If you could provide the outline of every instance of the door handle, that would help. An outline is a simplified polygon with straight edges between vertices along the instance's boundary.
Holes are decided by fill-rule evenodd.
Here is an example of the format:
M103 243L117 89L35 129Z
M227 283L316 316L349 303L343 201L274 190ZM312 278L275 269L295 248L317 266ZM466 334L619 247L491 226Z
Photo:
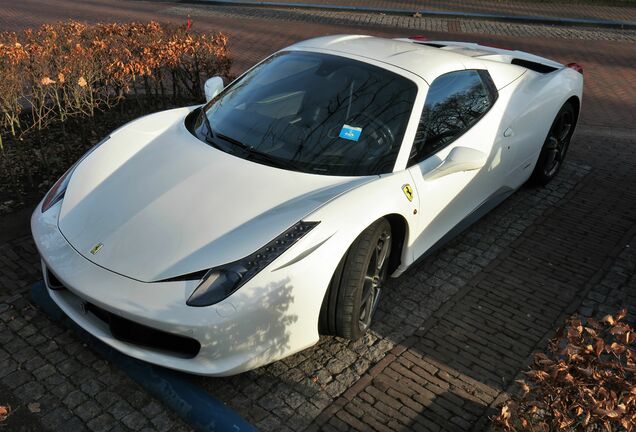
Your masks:
M508 128L504 131L503 136L505 137L509 137L513 135L513 130L510 128Z

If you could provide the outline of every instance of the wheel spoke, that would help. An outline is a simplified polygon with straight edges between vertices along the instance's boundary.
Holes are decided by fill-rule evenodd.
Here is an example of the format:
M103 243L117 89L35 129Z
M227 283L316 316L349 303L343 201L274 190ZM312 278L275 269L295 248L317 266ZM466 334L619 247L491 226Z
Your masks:
M551 150L555 150L558 149L559 145L559 142L557 138L552 135L548 137L548 141L546 144L546 148Z
M371 319L376 297L376 292L374 288L369 288L367 292L363 294L363 298L361 299L360 310L360 315L359 319L361 328L364 329L370 324Z
M373 286L371 286L363 292L361 300L361 306L366 306L367 303L372 294L375 289Z
M389 238L391 238L387 236L382 243L377 245L376 250L376 264L377 274L379 274L384 266L387 257L389 253L389 249L390 245Z
M559 142L563 143L567 138L571 130L572 126L572 121L569 117L569 113L565 112L559 120L558 129L556 129L557 133L556 136Z
M378 239L368 265L367 272L364 278L362 291L360 301L360 306L359 325L361 330L365 331L371 323L371 320L379 301L379 297L386 273L386 269L387 259L390 253L391 241L391 237L389 233L384 231Z

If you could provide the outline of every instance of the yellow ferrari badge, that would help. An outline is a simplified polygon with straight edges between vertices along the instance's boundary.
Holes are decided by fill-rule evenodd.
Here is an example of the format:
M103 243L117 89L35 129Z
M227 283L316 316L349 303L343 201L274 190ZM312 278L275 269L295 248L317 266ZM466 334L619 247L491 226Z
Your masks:
M407 183L402 186L402 190L409 201L412 201L413 199L413 190L410 184Z
M98 243L94 246L93 247L90 251L90 253L94 255L98 253L101 249L103 246L102 242Z

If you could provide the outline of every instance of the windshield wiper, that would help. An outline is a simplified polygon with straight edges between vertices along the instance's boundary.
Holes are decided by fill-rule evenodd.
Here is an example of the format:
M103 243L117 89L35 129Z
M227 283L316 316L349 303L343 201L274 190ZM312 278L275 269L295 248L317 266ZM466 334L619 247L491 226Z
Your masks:
M239 148L247 154L252 159L261 161L276 167L297 170L296 166L288 161L281 160L264 153L258 152L251 147L235 139L219 133L215 132L208 117L203 109L200 114L203 118L203 122L206 128L204 140L216 148L221 150L227 152L227 148L218 144L218 139L225 141Z
M235 139L222 134L213 132L214 137L219 138L234 145L242 150L247 153L249 157L255 160L259 160L273 166L281 168L286 168L296 170L297 168L294 164L288 161L282 160L265 153L258 152L251 147Z
M206 128L205 138L207 142L211 144L216 145L214 141L214 135L210 121L207 115L203 109L202 107L200 116L201 115Z

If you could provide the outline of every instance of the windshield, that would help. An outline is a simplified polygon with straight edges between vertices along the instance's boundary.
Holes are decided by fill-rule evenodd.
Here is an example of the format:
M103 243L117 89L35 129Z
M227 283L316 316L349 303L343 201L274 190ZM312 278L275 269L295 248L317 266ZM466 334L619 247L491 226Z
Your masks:
M274 56L254 68L230 86L205 106L195 124L197 137L224 151L258 162L291 170L330 175L370 175L391 172L398 154L417 91L417 86L411 81L390 71L362 62L338 56L307 52L286 52Z

